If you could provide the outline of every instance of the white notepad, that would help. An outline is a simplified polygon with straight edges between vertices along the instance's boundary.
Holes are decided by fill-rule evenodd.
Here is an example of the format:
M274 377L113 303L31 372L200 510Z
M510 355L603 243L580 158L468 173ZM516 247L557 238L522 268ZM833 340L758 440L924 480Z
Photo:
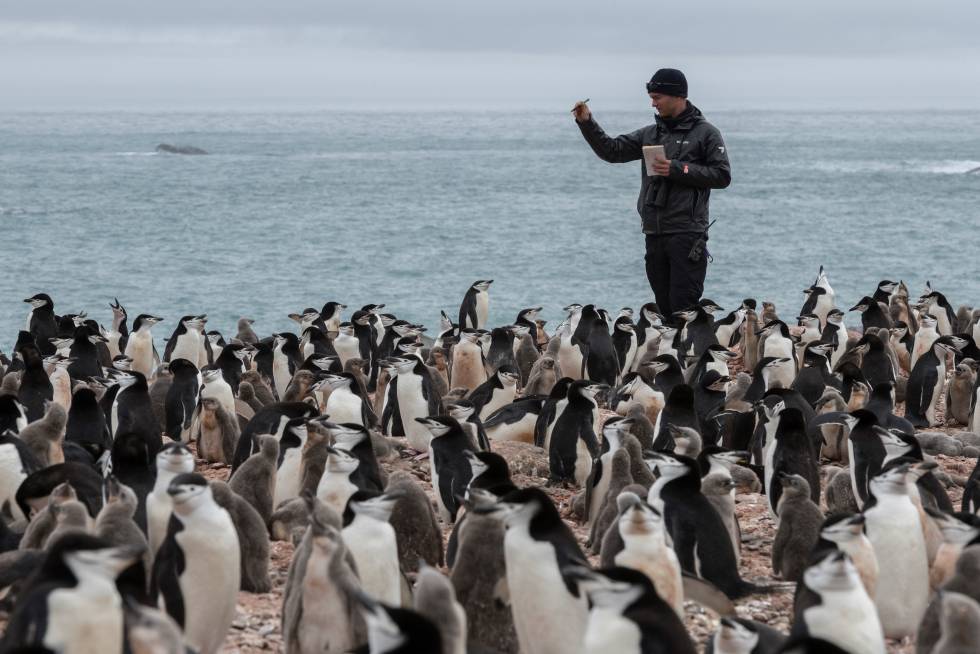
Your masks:
M643 155L648 176L659 176L654 170L654 162L658 160L662 161L666 159L664 147L663 145L646 145L642 147Z

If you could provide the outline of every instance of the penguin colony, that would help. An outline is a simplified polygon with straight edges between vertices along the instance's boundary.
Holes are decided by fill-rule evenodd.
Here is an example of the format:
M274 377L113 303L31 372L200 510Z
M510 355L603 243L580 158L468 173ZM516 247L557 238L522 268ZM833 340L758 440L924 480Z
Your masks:
M269 593L270 542L287 541L294 546L279 615L283 648L288 653L362 652L687 653L883 653L894 647L934 654L980 652L980 463L967 480L958 507L946 491L953 484L930 454L955 437L925 430L954 424L980 431L980 310L953 307L931 284L915 299L904 283L885 280L849 309L860 314L861 329L849 332L827 273L821 268L797 316L784 322L771 303L748 299L728 313L710 299L667 317L652 302L614 315L593 305L571 304L550 336L536 306L521 311L512 325L488 326L490 280L478 280L466 291L455 322L445 312L433 336L373 303L351 313L338 301L290 315L298 329L260 337L245 317L233 335L208 330L205 314L182 315L166 340L152 330L164 318L129 312L115 299L107 326L81 313L58 315L48 294L35 294L11 358L0 353L0 584L7 621L0 652L211 653L223 650L241 592ZM748 579L736 503L758 501L771 519L771 569L765 578ZM794 613L788 634L737 614L735 599L790 594ZM541 486L518 484L526 462L500 453L539 452L548 470ZM716 632L699 644L684 625L692 610L718 618ZM414 464L414 475L391 465L402 459ZM200 473L231 469L226 481Z

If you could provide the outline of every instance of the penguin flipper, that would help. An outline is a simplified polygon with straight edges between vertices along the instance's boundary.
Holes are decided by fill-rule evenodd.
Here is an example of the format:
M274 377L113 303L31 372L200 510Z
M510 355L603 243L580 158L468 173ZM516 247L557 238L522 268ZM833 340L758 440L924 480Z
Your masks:
M435 469L443 471L439 476L439 486L438 491L441 499L452 520L454 521L458 508L458 501L454 493L456 485L456 480L452 468L452 463L445 455L434 449L433 454L433 465Z
M919 415L923 417L928 416L927 412L931 405L933 398L933 394L928 392L927 389L932 389L938 384L943 383L939 380L937 371L933 368L928 370L923 381L919 403Z
M427 404L428 415L433 416L441 414L441 398L435 397L432 387L431 380L426 371L422 376L421 383L421 393Z
M184 527L177 517L172 515L169 522L167 535L154 560L150 596L152 598L162 595L166 612L173 618L182 629L185 627L185 609L182 593L179 582L180 575L184 572L186 565L183 552L176 541L176 536Z
M735 605L721 590L703 578L696 576L684 571L682 577L684 597L714 611L723 617L736 615Z
M397 378L392 378L388 384L386 389L387 397L382 411L381 422L382 433L388 436L394 436L393 427L393 420L394 408L397 402Z
M596 458L600 456L600 448L592 423L584 424L583 425L580 431L579 437L584 441L589 452L592 457Z
M962 498L961 507L961 511L966 512L975 513L977 508L976 493L978 489L978 481L975 476L971 476L971 478L967 481Z
M952 503L945 489L932 472L929 472L920 479L917 483L920 490L925 492L933 497L939 510L945 513L952 513L954 510Z
M491 444L484 426L482 422L477 419L476 424L477 429L478 443L479 447L484 451L491 452Z
M535 423L534 434L534 445L538 447L543 447L546 437L548 424L554 415L556 407L552 406L547 410L543 407Z

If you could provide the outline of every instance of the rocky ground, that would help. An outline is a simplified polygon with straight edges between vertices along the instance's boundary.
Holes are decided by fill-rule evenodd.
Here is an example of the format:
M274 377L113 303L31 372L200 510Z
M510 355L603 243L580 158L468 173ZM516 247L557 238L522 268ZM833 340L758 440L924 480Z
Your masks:
M289 543L273 542L270 565L274 590L266 594L240 593L237 617L222 651L229 653L281 651L282 644L279 620L284 585L293 547ZM741 571L744 578L762 585L775 583L770 566L770 547L775 528L762 494L738 492L737 511L743 535ZM547 487L547 458L543 450L520 443L503 443L495 449L510 461L515 482L520 486L536 485L544 487L583 546L588 536L588 530L573 519L571 506L575 491ZM792 591L781 590L776 592L744 598L736 602L738 615L758 621L788 632L792 618ZM688 601L685 622L693 637L702 645L718 625L718 616ZM383 463L386 471L407 470L415 476L434 500L429 482L428 461L399 456ZM968 476L976 463L975 458L940 456L935 457L945 472L954 480L961 480ZM200 462L207 476L225 480L230 469L223 466L210 466ZM914 651L914 644L892 642L888 652L910 653ZM954 484L948 490L955 505L959 505L962 489ZM598 564L597 557L591 557L594 563ZM448 528L443 535L448 538Z

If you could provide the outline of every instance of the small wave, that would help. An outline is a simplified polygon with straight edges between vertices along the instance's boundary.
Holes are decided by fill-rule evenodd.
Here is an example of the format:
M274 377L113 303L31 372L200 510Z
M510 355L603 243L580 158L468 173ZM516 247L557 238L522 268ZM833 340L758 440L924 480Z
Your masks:
M23 215L27 214L27 210L22 208L16 207L4 207L0 206L0 215L6 216L11 215Z
M956 161L945 161L927 167L924 171L937 174L963 174L978 170L980 170L980 161L964 160Z
M944 175L962 175L980 169L980 161L972 160L953 160L931 161L916 160L906 161L881 161L863 160L861 161L817 161L812 164L815 169L822 172L843 173L920 173Z
M154 151L150 151L146 152L116 152L112 154L118 156L156 156L158 153Z

